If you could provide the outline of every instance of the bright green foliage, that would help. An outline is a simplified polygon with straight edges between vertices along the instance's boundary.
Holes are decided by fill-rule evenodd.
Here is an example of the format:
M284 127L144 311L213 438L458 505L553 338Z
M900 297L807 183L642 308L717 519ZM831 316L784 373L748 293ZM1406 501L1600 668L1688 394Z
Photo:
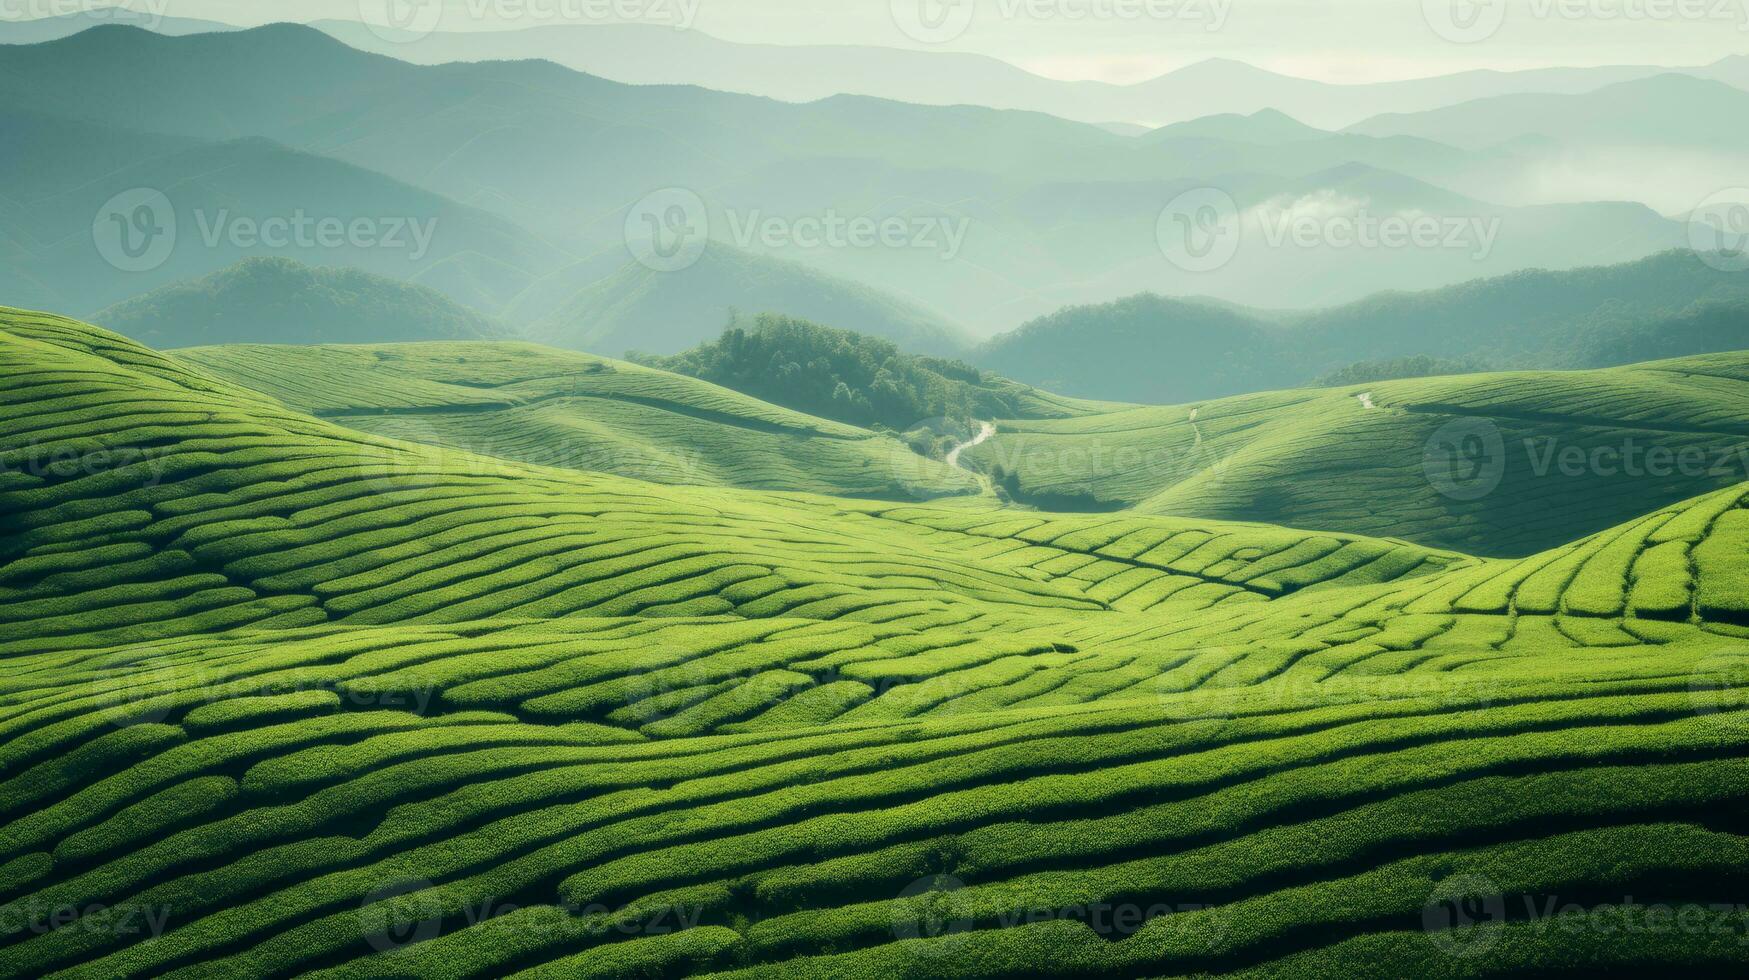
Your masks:
M1726 931L1613 937L1562 926L1629 915L1628 898L1704 911L1749 883L1739 815L1749 800L1749 707L1743 651L1749 484L1656 505L1596 534L1521 559L1475 558L1383 538L1147 514L1049 515L978 498L908 503L652 483L398 441L299 412L362 408L336 398L367 391L381 409L439 406L477 417L529 407L558 373L601 400L655 398L666 375L528 348L230 349L171 359L70 320L0 312L0 620L0 976L620 977L1163 976L1254 971L1262 975L1465 976L1500 970L1744 964L1743 921L1717 913ZM868 436L699 383L669 399L831 443ZM1484 887L1509 905L1499 942L1460 956L1496 934L1430 918L1457 889ZM1524 916L1551 899L1565 918Z
M668 484L726 486L916 500L977 492L979 484L971 475L918 455L891 437L778 407L710 383L613 360L515 342L365 346L264 347L244 345L179 351L176 356L226 378L273 395L293 407L372 433L458 451L445 462L494 474L499 458L576 470L612 473Z

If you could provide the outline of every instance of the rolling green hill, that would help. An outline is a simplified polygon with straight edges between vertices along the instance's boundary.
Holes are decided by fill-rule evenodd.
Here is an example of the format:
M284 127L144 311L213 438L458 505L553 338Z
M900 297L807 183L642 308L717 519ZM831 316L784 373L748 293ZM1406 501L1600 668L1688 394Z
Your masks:
M1347 530L1490 555L1524 555L1607 528L1696 492L1749 480L1749 428L1741 409L1749 395L1749 353L1717 354L1596 371L1492 373L1388 381L1325 389L1286 390L1168 407L1144 406L1075 419L997 421L997 435L964 455L967 464L992 474L1016 499L1067 511L1122 509ZM1452 452L1472 445L1474 455L1448 460Z
M507 328L431 289L350 269L306 266L289 258L251 258L195 281L169 285L98 312L92 321L155 348L244 343L313 344L465 339L489 339L507 334Z
M1715 905L1744 885L1749 733L1742 641L1749 636L1749 483L1654 507L1613 529L1520 560L1480 559L1377 538L1186 518L1023 513L980 500L927 505L680 487L440 451L343 428L106 332L53 316L0 311L0 600L0 976L620 977L1156 976L1215 973L1470 976L1501 972L1642 971L1670 963L1724 975L1745 962L1741 919ZM431 388L518 376L436 358L416 375ZM1703 928L1633 930L1637 900Z
M246 345L179 350L176 358L281 400L288 406L367 432L450 450L475 463L494 457L574 470L612 473L665 484L727 486L900 499L921 499L979 492L980 484L968 473L916 455L893 438L774 406L707 382L623 362L529 344L501 342L288 347Z

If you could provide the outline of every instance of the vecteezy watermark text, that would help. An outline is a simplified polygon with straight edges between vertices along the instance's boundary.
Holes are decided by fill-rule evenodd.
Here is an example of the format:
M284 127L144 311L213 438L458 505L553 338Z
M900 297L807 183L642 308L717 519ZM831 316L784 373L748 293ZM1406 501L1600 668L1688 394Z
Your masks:
M726 215L731 237L739 247L747 248L756 243L768 249L793 248L805 250L832 249L909 249L936 252L945 262L955 259L963 247L970 224L969 217L950 218L943 216L891 216L880 218L864 215L846 216L830 208L820 214L795 217L767 215L756 209L745 212L729 210Z
M480 23L534 25L574 23L637 23L672 27L676 30L689 30L696 21L702 0L357 0L360 16L366 27L383 40L393 43L412 43L425 38L449 25L464 30L464 25Z
M1476 44L1494 37L1512 18L1523 17L1537 21L1659 23L1735 23L1739 31L1749 31L1749 0L1525 0L1521 4L1508 0L1422 0L1424 20L1441 39L1460 44Z
M912 250L932 252L945 262L955 260L964 248L971 224L970 217L942 215L851 215L829 208L817 213L778 215L758 209L723 208L716 219L702 197L691 189L671 187L649 193L628 208L623 226L625 244L635 261L659 272L676 272L691 267L704 255L714 227L742 250L760 247L769 250Z
M1070 22L1097 21L1185 23L1197 25L1207 32L1218 32L1226 26L1234 0L991 0L985 8L997 18L1005 21ZM927 44L943 44L959 38L970 29L977 13L977 0L891 0L891 15L896 26L910 39Z
M1294 196L1278 196L1243 210L1225 190L1204 186L1179 194L1160 211L1155 230L1157 244L1170 263L1188 272L1211 272L1230 263L1247 240L1271 249L1392 251L1396 250L1440 250L1464 253L1470 261L1481 262L1491 257L1502 227L1502 216L1486 214L1433 214L1421 211L1377 210L1370 200L1327 189Z
M196 207L191 213L201 246L211 250L226 246L239 250L383 250L404 252L409 262L420 262L429 255L440 224L437 216L316 214L299 207L285 214L238 214L225 207L214 211ZM147 272L162 266L173 254L187 226L166 194L153 188L135 188L115 194L100 207L92 222L92 239L100 256L113 267L124 272Z
M1571 443L1557 436L1532 436L1517 444L1525 462L1522 471L1533 477L1715 480L1725 482L1749 480L1749 441L1710 445L1691 443L1676 445L1645 441L1632 436L1610 443ZM1496 491L1508 471L1512 448L1491 418L1458 418L1437 428L1428 439L1424 451L1424 472L1431 485L1445 497L1462 501L1475 501Z
M96 22L118 22L144 27L150 30L156 29L164 18L172 0L0 0L0 22L20 22L37 20L79 17Z

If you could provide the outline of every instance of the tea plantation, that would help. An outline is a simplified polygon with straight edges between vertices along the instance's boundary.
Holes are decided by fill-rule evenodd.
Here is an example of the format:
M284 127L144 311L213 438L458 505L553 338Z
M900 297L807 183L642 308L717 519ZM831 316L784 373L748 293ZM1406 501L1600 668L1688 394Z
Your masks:
M1069 419L998 421L998 436L964 455L968 463L1003 478L1018 499L1079 509L1100 508L1273 522L1398 537L1473 553L1521 557L1619 524L1698 492L1749 481L1749 352L1706 355L1598 371L1477 374L1247 395L1183 406L1141 407ZM1473 464L1487 481L1457 488L1429 474L1428 447L1472 444L1461 479Z
M1532 529L1480 558L1399 539L1444 519L1381 473L1421 470L1420 435L1407 468L1372 416L1487 404L1494 418L1602 424L1596 404L1639 404L1633 428L1711 439L1741 426L1742 359L1494 382L1442 392L1434 379L1334 394L1344 431L1281 422L1316 396L1293 392L1181 411L1191 445L1227 440L1257 460L1327 457L1281 491L1398 538L1136 513L1056 514L1001 505L966 475L918 458L903 482L876 436L659 372L532 348L207 349L169 357L72 320L0 309L0 977L644 977L1465 976L1667 972L1736 975L1749 955L1749 483L1682 496L1617 480L1544 499L1513 474L1477 508L1472 534L1528 515L1566 529L1646 506L1544 549ZM1029 424L1044 433L1172 430L1171 409L1130 409ZM695 445L705 479L636 469ZM600 449L586 460L541 457L561 429Z

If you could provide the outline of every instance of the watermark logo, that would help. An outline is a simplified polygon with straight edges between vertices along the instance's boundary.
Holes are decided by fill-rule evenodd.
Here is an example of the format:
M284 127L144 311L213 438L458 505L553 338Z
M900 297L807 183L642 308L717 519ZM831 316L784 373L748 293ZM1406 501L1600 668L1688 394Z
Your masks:
M380 39L392 43L409 43L426 38L438 29L443 19L445 0L359 0L358 7L360 18L366 27Z
M945 215L923 215L875 217L867 215L844 215L831 208L820 214L795 217L768 215L756 209L742 212L732 209L725 212L731 239L744 250L758 245L771 250L790 248L805 250L870 250L875 249L933 251L945 262L959 257L972 221L967 217L952 218Z
M117 270L129 273L149 272L162 266L173 252L177 238L177 214L168 197L160 191L150 188L135 188L115 194L101 206L93 220L92 237L100 257Z
M1172 264L1185 271L1195 273L1210 272L1225 266L1237 253L1241 240L1241 226L1238 208L1232 196L1217 188L1204 187L1187 191L1177 196L1162 209L1156 223L1156 240L1162 252Z
M1039 23L1099 21L1132 22L1147 20L1196 24L1209 33L1223 29L1232 10L1232 0L992 0L985 9L996 18L1005 21L1027 20ZM977 0L891 0L891 15L896 26L909 38L922 44L944 44L960 38L971 28L977 9Z
M701 258L708 244L710 232L710 218L704 201L697 193L685 188L672 187L655 191L640 199L627 213L624 226L624 239L633 259L646 267L659 272L677 272L691 267Z
M359 17L371 32L388 43L403 44L425 40L449 21L460 18L472 23L531 25L573 23L643 23L689 30L696 21L701 0L460 0L358 0Z
M891 12L894 23L908 38L923 44L944 44L963 36L970 27L975 14L975 0L891 0Z
M1507 0L1422 0L1423 15L1426 22L1440 38L1452 43L1469 44L1482 42L1494 36L1504 25L1507 14Z
M1749 730L1749 716L1744 713L1749 707L1749 651L1733 655L1717 655L1706 659L1697 664L1691 676L1689 695L1690 705L1697 715L1708 718L1721 727L1733 731Z
M1424 908L1423 925L1430 939L1446 954L1460 958L1470 958L1483 955L1501 939L1500 925L1505 921L1505 901L1499 888L1491 881L1479 875L1463 874L1444 879L1436 885Z
M407 879L383 884L365 895L361 910L361 925L368 945L378 953L392 954L414 944L433 940L441 934L443 917L433 882L423 879Z
M1291 246L1303 249L1324 247L1336 250L1399 250L1403 249L1467 251L1472 261L1484 261L1491 255L1503 220L1497 216L1448 214L1439 215L1416 211L1374 212L1367 200L1325 189L1295 197L1279 196L1251 210L1247 217L1261 227L1265 243L1272 248Z
M1733 273L1749 271L1749 187L1739 187L1721 191L1707 198L1691 212L1687 226L1690 246L1706 264L1720 271Z
M927 954L944 955L963 943L963 935L971 930L974 924L966 909L961 890L965 888L964 882L952 875L932 875L917 879L903 889L898 896L901 901L895 906L894 935L900 940L926 939L935 941L921 948Z
M1430 436L1424 447L1423 468L1427 480L1442 496L1459 501L1474 501L1490 495L1502 481L1506 466L1506 454L1502 433L1491 420L1480 418L1460 418L1444 424Z
M436 235L439 219L407 216L315 216L298 207L289 214L260 217L233 214L228 208L212 213L197 208L194 215L203 246L213 250L225 245L241 250L267 249L334 250L343 249L405 251L409 262L419 262L428 255Z
M99 23L122 23L156 31L166 15L171 0L48 0L0 0L0 23L80 17Z

